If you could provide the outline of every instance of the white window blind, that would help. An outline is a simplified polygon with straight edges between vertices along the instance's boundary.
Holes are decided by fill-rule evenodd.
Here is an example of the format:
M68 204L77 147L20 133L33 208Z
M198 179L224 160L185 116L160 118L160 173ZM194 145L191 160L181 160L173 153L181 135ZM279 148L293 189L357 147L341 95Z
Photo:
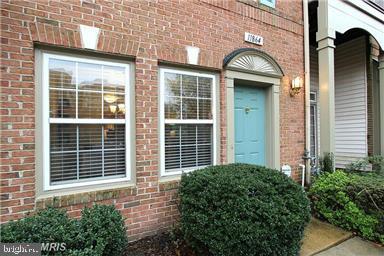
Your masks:
M214 77L209 75L202 75L197 73L168 70L162 70L162 80L163 114L163 139L163 169L162 171L163 175L175 174L186 171L214 164L214 104Z
M47 107L49 111L49 167L48 180L49 186L77 183L81 184L85 182L107 180L127 177L127 140L126 136L127 114L127 100L126 93L128 81L128 64L109 62L56 55L46 54L45 59L45 65L43 77L47 80L44 84L48 87L49 103Z

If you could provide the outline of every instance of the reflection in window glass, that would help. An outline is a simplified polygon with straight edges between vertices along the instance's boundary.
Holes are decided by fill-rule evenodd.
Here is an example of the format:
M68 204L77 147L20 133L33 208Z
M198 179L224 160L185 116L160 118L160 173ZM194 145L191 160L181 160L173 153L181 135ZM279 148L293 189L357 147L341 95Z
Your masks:
M111 92L115 92L124 93L125 91L125 68L121 67L108 66L104 66L103 69L103 81L104 91Z
M80 90L84 90L101 91L102 83L102 65L97 64L85 63L80 63L82 62L78 63L78 89Z
M71 90L65 90L51 89L50 92L50 117L57 118L76 118L76 92Z
M51 88L70 89L75 89L76 87L76 76L75 78L76 70L76 63L71 61L59 60L55 59L51 59L49 63L49 87Z
M102 116L102 94L98 92L93 92L79 91L78 94L78 117L81 118L85 118L100 119Z

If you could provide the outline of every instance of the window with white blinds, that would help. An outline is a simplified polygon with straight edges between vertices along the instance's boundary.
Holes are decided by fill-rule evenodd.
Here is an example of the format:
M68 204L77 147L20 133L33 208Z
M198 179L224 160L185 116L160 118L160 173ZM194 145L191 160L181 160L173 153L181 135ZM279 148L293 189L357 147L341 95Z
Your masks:
M128 64L50 54L44 54L43 85L47 99L42 99L47 103L43 107L48 121L45 125L45 134L49 134L49 141L45 150L46 162L45 185L45 189L63 188L78 185L95 184L128 179L127 164L129 152L127 133L129 97L127 97L128 84Z
M215 77L211 75L184 71L165 69L161 69L161 113L162 131L161 136L162 146L162 175L169 175L178 174L184 171L188 171L214 164L214 140L215 110L214 106L215 100L214 94Z

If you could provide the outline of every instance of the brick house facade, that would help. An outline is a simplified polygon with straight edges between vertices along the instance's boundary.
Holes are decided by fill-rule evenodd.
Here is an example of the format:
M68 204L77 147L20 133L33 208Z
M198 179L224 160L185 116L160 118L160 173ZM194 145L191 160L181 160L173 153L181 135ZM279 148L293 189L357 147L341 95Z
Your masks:
M267 7L255 0L223 1L204 0L182 1L128 1L124 0L106 1L35 1L5 0L1 3L1 208L1 222L22 218L29 212L51 205L67 209L70 216L78 217L83 207L95 203L114 204L125 218L129 239L134 240L169 227L178 219L177 198L178 177L164 179L160 174L159 81L160 68L179 68L189 71L207 72L218 77L219 95L217 118L219 126L217 150L219 156L216 163L227 163L227 131L225 70L223 64L224 57L239 48L255 48L268 54L279 64L284 73L281 82L279 99L280 103L280 163L292 166L294 179L300 180L299 163L301 165L305 144L304 90L294 97L290 97L290 81L294 76L304 77L304 58L302 1L276 1L276 8ZM72 53L78 56L117 60L128 63L133 70L133 84L135 94L133 98L134 153L131 181L119 186L111 186L107 183L102 186L93 185L86 189L76 188L55 194L54 190L51 194L38 193L42 182L39 175L44 170L36 167L38 150L35 146L38 123L36 102L43 100L35 97L40 84L36 74L41 68L36 56L39 49L65 54ZM96 51L83 48L79 25L101 28ZM198 47L200 51L197 65L189 65L186 46ZM244 42L244 32L260 35L264 38L264 44L260 46Z

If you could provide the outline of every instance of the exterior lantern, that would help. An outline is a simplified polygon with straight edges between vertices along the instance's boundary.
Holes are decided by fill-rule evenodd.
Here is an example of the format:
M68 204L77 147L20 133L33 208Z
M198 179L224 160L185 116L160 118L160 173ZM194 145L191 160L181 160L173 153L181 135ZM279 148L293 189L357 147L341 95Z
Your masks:
M291 96L295 96L295 95L299 94L303 86L303 82L302 78L298 77L294 78L291 82L291 90L290 92Z

